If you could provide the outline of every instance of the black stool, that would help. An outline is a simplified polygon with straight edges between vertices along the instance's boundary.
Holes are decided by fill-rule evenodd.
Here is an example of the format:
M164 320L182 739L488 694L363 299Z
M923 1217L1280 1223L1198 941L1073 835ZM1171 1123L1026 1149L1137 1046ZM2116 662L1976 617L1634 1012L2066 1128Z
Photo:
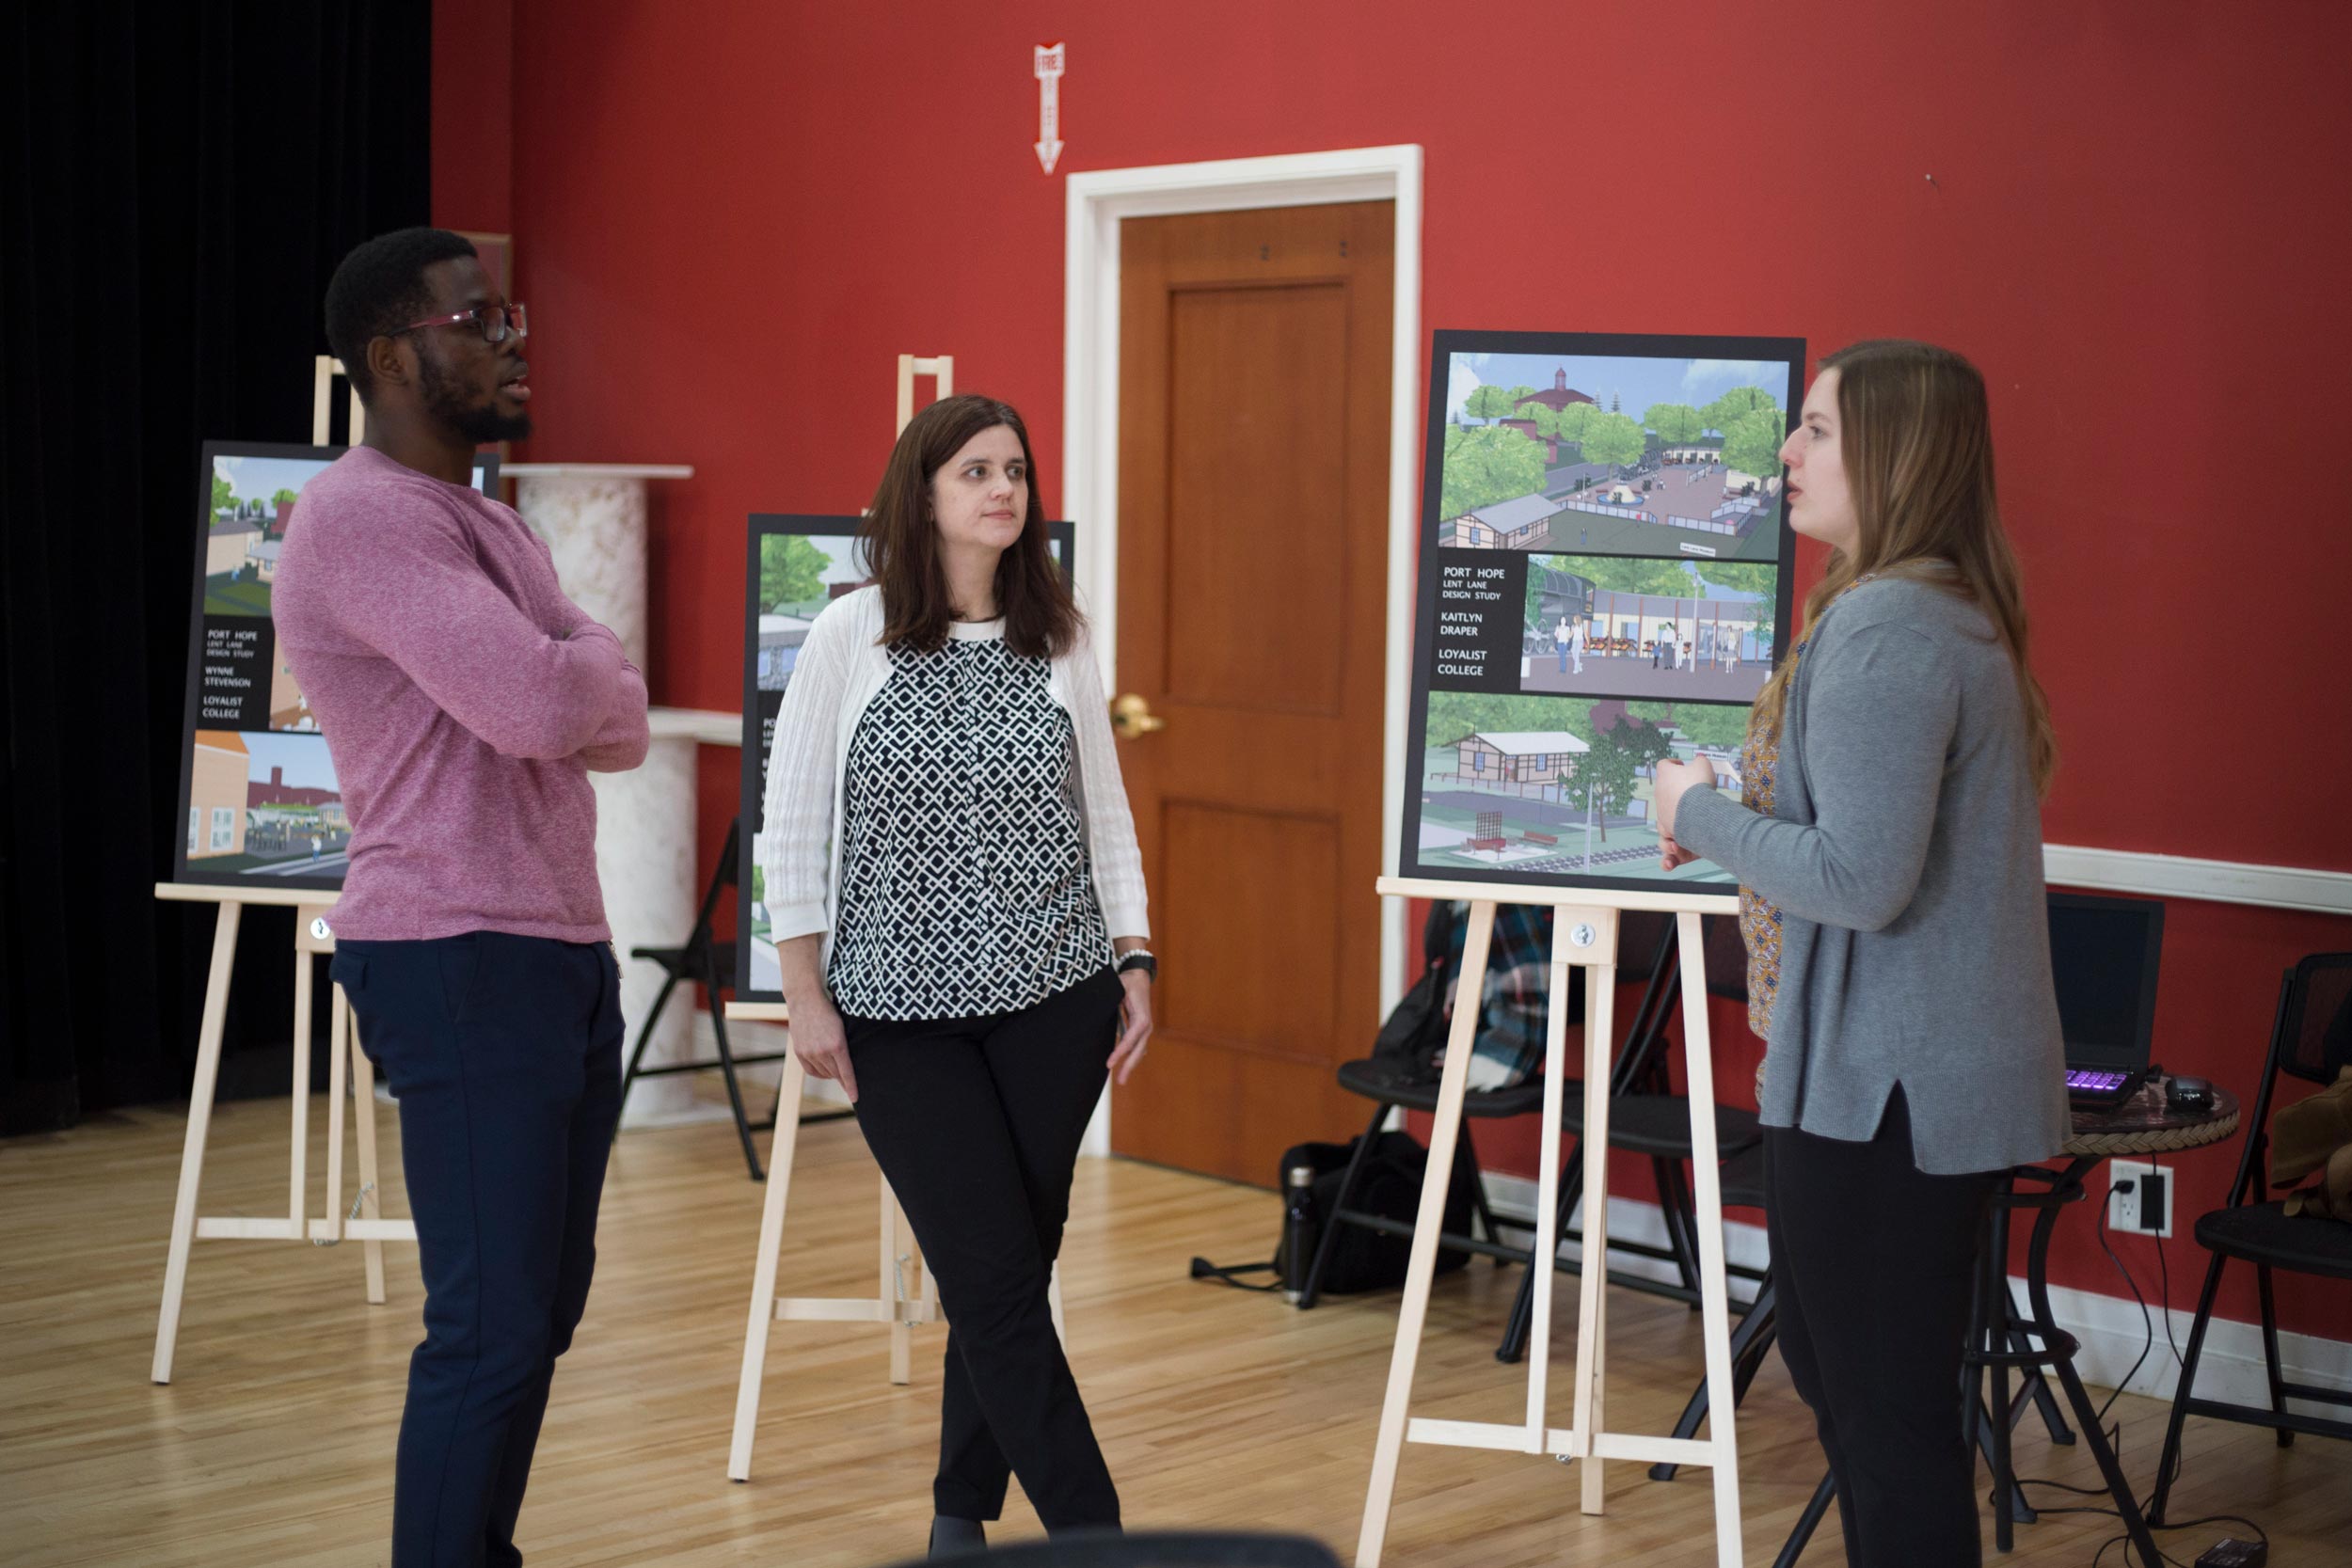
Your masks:
M2012 1169L1992 1202L1974 1300L1968 1347L1963 1355L1964 1410L1971 1446L1985 1452L1993 1476L1996 1549L2011 1550L2014 1523L2035 1520L2010 1468L2010 1433L2027 1403L2011 1400L2007 1374L2017 1370L2033 1385L2032 1403L2047 1399L2043 1374L2055 1376L2100 1470L2129 1541L2148 1564L2162 1560L2140 1508L2099 1422L2097 1411L2073 1365L2079 1341L2057 1325L2048 1296L2047 1251L2059 1211L2084 1197L2083 1175L2099 1163L2099 1157L2075 1157L2060 1172L2034 1166ZM2009 1214L2028 1210L2035 1212L2026 1272L2027 1317L2016 1317L2007 1273ZM1832 1476L1825 1475L1774 1564L1786 1568L1796 1561L1835 1496ZM2043 1409L2055 1441L2072 1442L2052 1403ZM1987 1372L1992 1373L1990 1409L1979 1398ZM2019 1191L2019 1182L2033 1183L2039 1191Z

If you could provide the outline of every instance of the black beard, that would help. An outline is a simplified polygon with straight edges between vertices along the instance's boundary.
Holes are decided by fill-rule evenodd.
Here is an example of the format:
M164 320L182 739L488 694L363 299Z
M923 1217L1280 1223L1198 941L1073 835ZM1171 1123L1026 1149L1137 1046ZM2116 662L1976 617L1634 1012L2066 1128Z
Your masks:
M457 384L446 375L435 356L420 356L420 388L427 415L475 447L529 437L533 430L528 411L509 417L499 413L494 404L470 404L465 402Z

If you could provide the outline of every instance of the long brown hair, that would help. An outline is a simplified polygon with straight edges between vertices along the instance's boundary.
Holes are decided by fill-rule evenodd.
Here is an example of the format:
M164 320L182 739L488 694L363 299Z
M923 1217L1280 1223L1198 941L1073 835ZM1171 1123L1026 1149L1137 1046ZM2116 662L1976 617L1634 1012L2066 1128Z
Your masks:
M1084 624L1064 577L1052 556L1045 514L1025 425L1012 405L981 395L961 394L937 401L917 413L900 434L859 532L869 566L882 590L884 617L882 643L930 653L947 641L956 609L947 581L930 502L931 485L939 469L977 435L1001 425L1013 431L1020 443L1028 479L1027 509L1021 535L999 558L993 582L1008 647L1025 657L1059 657L1073 646Z
M1861 341L1821 360L1820 371L1836 370L1842 464L1859 524L1853 550L1833 549L1824 578L1807 595L1803 622L1809 629L1835 597L1863 575L1915 577L1980 607L2013 663L2026 721L2027 754L2037 789L2046 796L2057 767L2057 746L2045 694L2031 670L2019 569L1999 518L1986 391L1982 375L1965 358L1947 349L1913 341ZM1751 726L1776 728L1784 715L1792 660L1784 660L1757 696Z

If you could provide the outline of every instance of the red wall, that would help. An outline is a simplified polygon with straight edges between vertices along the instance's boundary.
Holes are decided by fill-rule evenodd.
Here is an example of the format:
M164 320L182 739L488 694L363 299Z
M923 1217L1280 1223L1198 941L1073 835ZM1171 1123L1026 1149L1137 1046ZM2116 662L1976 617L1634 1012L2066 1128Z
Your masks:
M2054 842L2352 870L2336 798L2352 755L2332 628L2352 557L2330 388L2352 326L2344 278L2352 229L2342 189L2352 124L2338 64L2352 46L2352 11L2317 0L2264 7L1886 5L1830 0L1437 13L1398 0L1165 7L654 5L644 0L437 0L436 221L514 230L536 365L532 459L691 462L698 474L657 497L652 682L658 702L731 709L738 700L743 517L759 508L849 512L865 500L889 443L895 355L953 352L961 381L1025 408L1049 494L1060 467L1062 178L1073 170L1414 141L1426 149L1425 325L1801 334L1819 353L1866 335L1924 336L1971 354L1992 381L2004 492L2067 760L2046 823ZM2352 947L2352 921L2180 903L2170 910L2157 1054L2250 1091L2280 968L2304 950ZM1038 169L1032 43L1068 43L1059 173ZM734 810L735 758L707 753L700 800L706 863ZM2068 1227L2061 1282L2118 1291L2085 1218ZM2231 1156L2219 1150L2182 1161L2181 1214L2218 1202ZM2341 1296L2291 1291L2282 1306L2291 1327L2340 1321ZM1745 1081L1753 1044L1725 1051L1725 1087Z

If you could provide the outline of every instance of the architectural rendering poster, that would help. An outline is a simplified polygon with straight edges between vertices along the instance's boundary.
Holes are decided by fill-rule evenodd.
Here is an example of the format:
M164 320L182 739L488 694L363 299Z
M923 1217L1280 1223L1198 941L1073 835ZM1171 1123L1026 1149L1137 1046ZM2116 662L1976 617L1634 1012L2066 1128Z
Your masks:
M203 447L196 520L198 542L183 739L182 836L176 855L176 881L233 887L262 879L278 886L337 891L345 870L350 832L327 745L276 641L269 609L279 552L306 483L342 454L343 448L216 442ZM497 457L484 453L474 482L486 492L496 483Z
M1788 640L1793 537L1783 524L1781 448L1802 397L1803 344L1799 340L1440 331L1432 358L1408 750L1401 875L1537 886L1659 890L1670 884L1727 882L1723 869L1704 861L1663 874L1650 804L1655 764L1704 754L1734 798L1748 709Z
M743 696L743 738L739 847L738 953L743 956L735 1000L749 1003L781 1003L781 973L765 907L761 845L767 760L776 720L801 648L815 617L827 603L870 581L857 532L856 516L755 515L750 518ZM1065 521L1047 524L1054 554L1067 579L1073 567L1074 525Z

